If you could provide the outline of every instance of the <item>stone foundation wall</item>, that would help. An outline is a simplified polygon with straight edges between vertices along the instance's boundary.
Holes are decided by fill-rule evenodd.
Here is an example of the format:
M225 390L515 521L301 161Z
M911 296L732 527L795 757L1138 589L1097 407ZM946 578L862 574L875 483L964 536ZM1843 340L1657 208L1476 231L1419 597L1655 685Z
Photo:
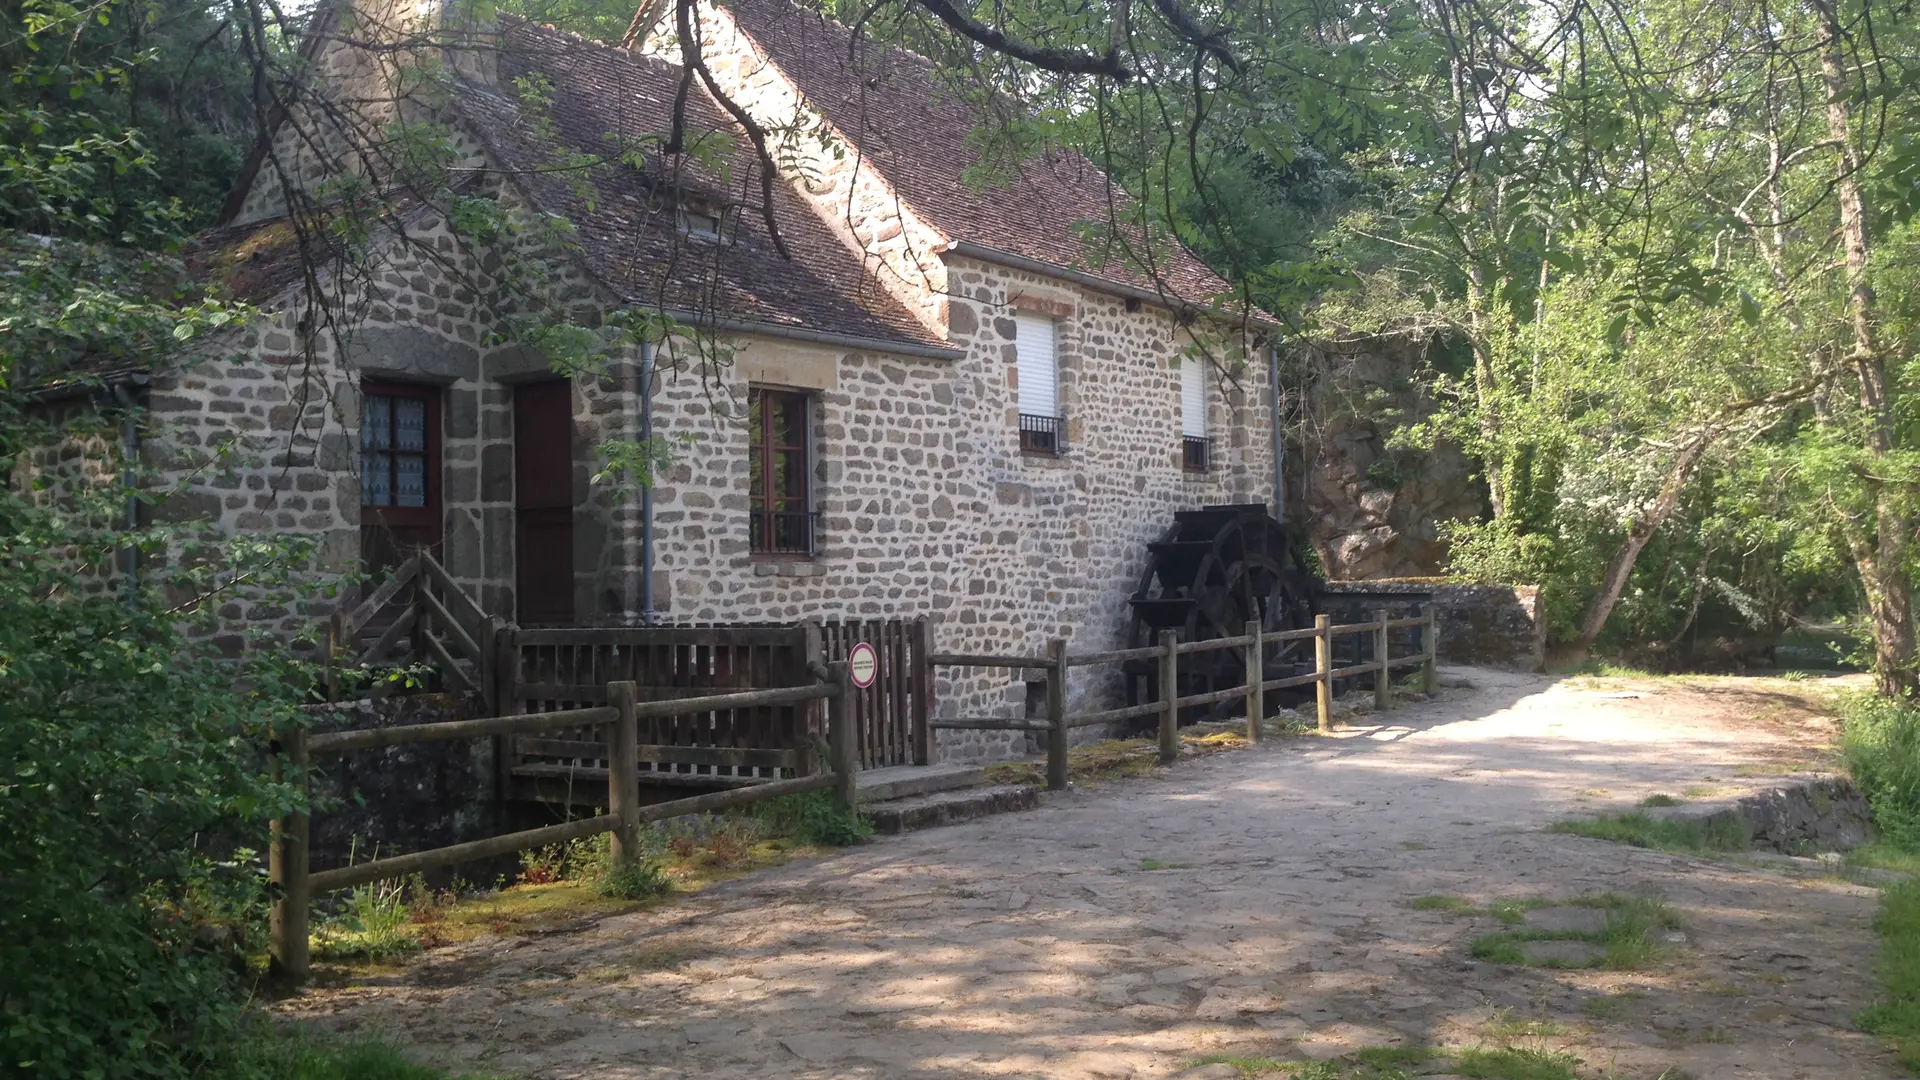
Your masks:
M1380 596L1382 604L1395 607L1390 598L1405 594L1409 603L1425 603L1429 594L1436 611L1439 655L1441 662L1540 671L1544 665L1545 624L1540 615L1538 587L1432 583L1416 581L1326 582L1325 591L1336 603L1341 596Z
M490 737L456 742L427 742L316 758L313 793L325 809L311 818L310 839L312 864L316 869L346 865L350 854L356 861L428 849L475 840L511 831L497 796L495 740ZM453 694L428 694L347 703L316 714L313 731L379 728L468 719L484 715L484 706L477 698Z

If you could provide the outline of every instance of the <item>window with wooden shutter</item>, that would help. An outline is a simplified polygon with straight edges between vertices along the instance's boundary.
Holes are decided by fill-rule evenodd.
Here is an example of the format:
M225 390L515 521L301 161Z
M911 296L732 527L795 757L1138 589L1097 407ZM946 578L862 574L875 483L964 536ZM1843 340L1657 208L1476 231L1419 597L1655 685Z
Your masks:
M1057 454L1064 450L1064 421L1059 404L1056 340L1056 320L1047 316L1022 312L1016 314L1016 341L1020 438L1022 451Z
M1189 471L1207 471L1210 466L1210 440L1208 434L1208 363L1205 357L1187 356L1181 361L1181 418L1184 467Z

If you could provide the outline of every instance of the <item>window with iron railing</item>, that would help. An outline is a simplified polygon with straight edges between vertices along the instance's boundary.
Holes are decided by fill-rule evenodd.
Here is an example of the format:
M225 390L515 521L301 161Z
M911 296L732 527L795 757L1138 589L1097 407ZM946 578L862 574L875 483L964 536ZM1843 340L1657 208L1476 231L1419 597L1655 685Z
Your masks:
M809 398L805 393L749 388L750 471L750 548L758 554L812 555L815 549L815 515L811 512L809 477L812 468L808 418Z
M1059 455L1065 451L1065 425L1058 391L1057 322L1051 317L1022 311L1015 315L1020 448L1025 453Z
M1057 456L1065 452L1065 417L1034 415L1023 413L1019 417L1020 448L1023 452L1045 454Z
M1182 437L1183 451L1183 466L1186 472L1209 472L1212 466L1210 438L1187 435Z
M757 510L752 512L751 529L752 550L759 553L809 555L815 553L815 526L818 515L814 512Z

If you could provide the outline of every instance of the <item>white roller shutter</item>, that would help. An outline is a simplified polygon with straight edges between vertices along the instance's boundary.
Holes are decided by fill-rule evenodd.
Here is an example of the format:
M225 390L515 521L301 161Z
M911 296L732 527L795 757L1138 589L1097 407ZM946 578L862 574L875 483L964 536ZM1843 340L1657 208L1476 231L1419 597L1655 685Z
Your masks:
M1018 373L1018 404L1020 413L1033 416L1056 417L1060 415L1057 387L1056 335L1055 320L1043 315L1016 313Z
M1203 357L1188 356L1182 359L1181 408L1183 436L1194 438L1206 438L1208 430L1207 360Z

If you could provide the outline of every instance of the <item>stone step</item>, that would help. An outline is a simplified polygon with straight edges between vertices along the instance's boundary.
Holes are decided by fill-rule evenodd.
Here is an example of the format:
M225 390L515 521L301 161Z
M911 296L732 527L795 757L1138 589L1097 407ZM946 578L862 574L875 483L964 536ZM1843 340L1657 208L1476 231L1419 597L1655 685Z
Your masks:
M896 766L860 771L856 781L860 799L864 802L877 802L976 787L985 780L985 770L981 766L956 764L937 764L924 766Z
M997 785L921 795L862 806L862 813L870 819L876 832L884 834L895 834L940 826L998 813L1030 809L1038 805L1038 792L1032 785Z

